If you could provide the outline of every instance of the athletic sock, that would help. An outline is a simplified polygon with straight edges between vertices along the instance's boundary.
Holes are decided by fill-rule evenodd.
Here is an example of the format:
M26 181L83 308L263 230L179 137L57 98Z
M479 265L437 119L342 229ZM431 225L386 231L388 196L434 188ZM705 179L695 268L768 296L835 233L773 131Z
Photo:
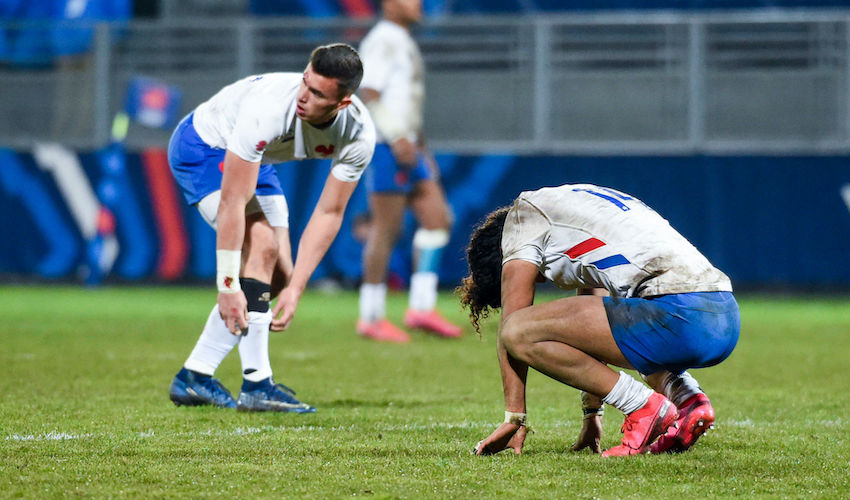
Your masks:
M248 333L243 336L239 344L239 351L243 374L243 378L250 381L258 381L268 378L272 375L272 369L270 364L268 343L269 339L269 329L273 314L269 311L264 313L248 311L249 323Z
M270 284L261 282L257 280L248 278L240 278L240 284L247 300L249 325L247 334L243 335L239 343L239 351L244 379L253 382L259 381L270 377L272 373L269 357L269 350L268 345L270 324L273 316L269 307Z
M620 376L618 381L612 390L607 395L602 398L604 402L616 407L628 415L629 414L645 405L654 391L636 380L625 372L619 371Z
M369 323L377 321L385 317L386 290L386 283L361 283L359 298L359 303L360 319Z
M409 308L420 311L429 311L435 309L437 298L438 275L433 272L415 272L411 277L410 293L409 300Z
M687 400L695 395L704 393L701 389L696 379L687 372L676 375L668 372L664 377L661 383L661 387L665 396L669 399L678 407L684 404Z
M230 333L220 315L217 303L211 311L204 328L192 352L184 364L185 369L206 375L212 375L226 356L239 342L239 337Z

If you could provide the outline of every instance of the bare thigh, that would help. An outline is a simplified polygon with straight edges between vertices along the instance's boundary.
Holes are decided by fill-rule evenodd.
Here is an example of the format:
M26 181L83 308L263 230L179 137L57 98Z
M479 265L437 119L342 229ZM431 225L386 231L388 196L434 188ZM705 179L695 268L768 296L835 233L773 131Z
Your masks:
M451 224L451 219L445 195L439 183L433 180L425 180L418 183L409 198L410 206L420 226L426 229L443 229L448 228Z
M587 354L605 363L631 369L630 364L625 358L613 338L601 297L595 296L577 296L557 300L532 306L516 311L507 318L503 327L521 337L522 342L526 344L535 344L549 342L560 342Z

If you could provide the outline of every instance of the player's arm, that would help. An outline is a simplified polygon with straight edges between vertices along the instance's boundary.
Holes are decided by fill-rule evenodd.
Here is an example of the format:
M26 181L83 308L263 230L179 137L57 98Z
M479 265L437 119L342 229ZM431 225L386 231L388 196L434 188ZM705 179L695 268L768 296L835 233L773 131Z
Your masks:
M369 111L375 125L389 144L396 162L403 166L411 167L416 165L418 146L408 138L410 132L394 112L386 107L380 99L381 94L377 89L363 87L358 93Z
M579 451L588 447L594 453L601 453L601 449L600 445L603 431L603 402L599 397L586 392L581 392L581 396L583 417L582 427L576 441L571 447L571 451ZM581 288L577 290L577 295L585 295L608 296L609 294L605 289L597 288Z
M299 300L312 274L327 251L338 232L341 225L346 206L356 186L357 182L343 182L330 173L316 206L299 242L296 259L290 281L280 294L273 310L274 317L270 329L277 331L286 329L294 315Z
M217 214L217 270L218 302L220 313L230 332L238 334L248 327L247 304L245 297L239 286L239 272L242 260L241 253L245 230L245 207L254 194L259 170L259 163L246 161L228 150L225 155L222 168L221 199Z
M510 448L517 454L521 453L527 431L525 423L526 405L526 382L528 370L527 364L512 357L503 346L500 335L498 346L498 355L503 386L506 417L504 423L476 447L476 454L491 454ZM512 260L504 264L501 277L502 295L502 312L500 324L500 333L505 323L513 313L533 304L536 280L539 274L537 266L529 262L521 260Z

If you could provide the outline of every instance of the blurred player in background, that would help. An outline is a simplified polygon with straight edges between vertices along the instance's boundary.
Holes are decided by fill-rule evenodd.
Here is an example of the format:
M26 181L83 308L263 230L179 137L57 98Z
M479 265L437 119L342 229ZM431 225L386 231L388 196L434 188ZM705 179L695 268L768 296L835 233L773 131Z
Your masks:
M289 325L305 286L339 230L346 204L372 155L375 142L374 126L365 107L354 94L362 77L362 63L356 51L348 45L338 44L316 47L303 73L272 73L247 77L224 88L181 121L169 143L169 163L188 203L197 207L201 215L217 232L217 276L218 298L195 347L170 386L170 398L178 405L210 405L256 411L315 412L315 408L296 399L292 390L273 381L268 351L269 330L283 330ZM300 240L296 263L292 263L288 226L288 208L273 163L309 158L332 158L331 172ZM238 343L244 381L237 402L213 374L223 359ZM270 312L270 300L276 296L278 302Z
M411 277L409 305L403 322L408 328L425 330L443 337L460 337L462 332L461 328L448 322L435 309L437 297L438 271L442 253L449 240L451 220L448 207L439 179L438 168L431 155L425 150L422 133L424 89L424 64L417 45L408 31L422 16L421 0L382 0L382 18L361 42L360 51L364 64L364 77L359 94L370 111L376 125L378 140L372 165L366 174L372 220L372 227L364 249L363 264L363 282L360 289L360 315L356 330L362 336L380 341L405 342L410 340L409 334L385 319L386 279L389 258L400 232L406 207L411 207L419 225L413 239L414 271Z
M529 366L557 380L586 392L585 411L594 418L604 402L615 406L625 414L623 443L604 452L602 456L620 456L646 453L655 439L662 436L653 452L684 450L714 421L714 411L694 379L685 372L686 368L712 366L726 359L736 345L740 327L739 312L728 277L718 270L662 217L635 198L616 190L580 183L522 193L511 207L495 210L473 234L467 251L470 273L459 290L476 328L491 309L501 308L498 349L505 399L505 422L475 447L476 454L490 454L509 448L520 454L526 434L526 379ZM549 280L561 288L605 288L612 296L580 295L534 306L535 283ZM597 446L601 428L586 423L574 449ZM624 372L614 372L607 364L637 370L664 393L654 392ZM682 404L679 410L671 399Z

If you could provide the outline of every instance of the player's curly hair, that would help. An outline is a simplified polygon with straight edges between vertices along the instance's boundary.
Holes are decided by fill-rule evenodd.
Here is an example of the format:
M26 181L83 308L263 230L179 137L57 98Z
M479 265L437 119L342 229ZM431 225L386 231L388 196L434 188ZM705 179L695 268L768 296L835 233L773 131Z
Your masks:
M469 272L455 292L459 296L462 307L469 309L471 322L476 331L480 335L480 320L488 317L490 310L501 308L501 275L502 263L501 244L502 232L507 214L510 207L502 207L490 213L473 231L467 250L467 257Z
M310 61L311 66L316 73L325 77L337 79L342 96L353 94L358 88L361 82L363 74L362 62L357 51L349 45L342 43L335 43L315 48L311 54Z

